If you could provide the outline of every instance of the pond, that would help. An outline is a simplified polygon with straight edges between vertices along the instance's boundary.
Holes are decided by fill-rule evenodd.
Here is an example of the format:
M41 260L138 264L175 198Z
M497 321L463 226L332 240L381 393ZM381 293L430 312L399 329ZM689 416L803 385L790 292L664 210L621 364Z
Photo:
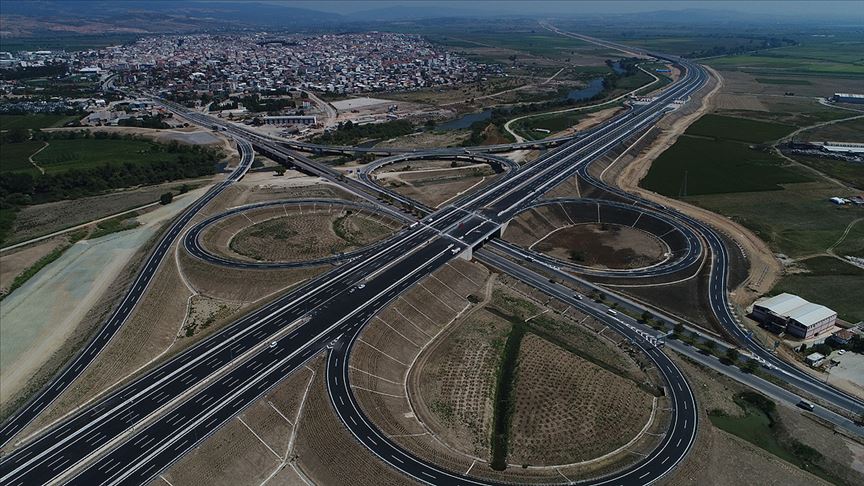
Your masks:
M567 94L566 99L576 101L583 101L588 100L602 92L604 87L603 82L604 78L600 77L601 78L595 78L590 81L586 87L575 90L572 90Z
M435 130L450 130L467 129L471 127L471 125L479 121L489 120L492 115L492 110L485 110L480 112L470 113L450 121L436 125Z

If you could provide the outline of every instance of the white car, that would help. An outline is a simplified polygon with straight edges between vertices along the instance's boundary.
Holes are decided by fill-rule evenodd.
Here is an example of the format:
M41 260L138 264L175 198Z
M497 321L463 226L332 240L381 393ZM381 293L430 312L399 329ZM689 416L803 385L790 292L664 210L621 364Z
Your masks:
M363 283L359 284L358 284L356 288L358 289L362 289L365 288L365 284Z
M273 348L277 346L277 342L276 341L272 341L269 345L270 348Z

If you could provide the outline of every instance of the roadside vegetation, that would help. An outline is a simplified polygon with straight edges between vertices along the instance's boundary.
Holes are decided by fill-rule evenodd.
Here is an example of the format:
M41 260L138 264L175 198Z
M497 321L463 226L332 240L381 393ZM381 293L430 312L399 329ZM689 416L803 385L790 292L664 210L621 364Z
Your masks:
M377 141L384 140L413 133L415 129L414 125L410 122L406 120L396 120L383 123L373 123L361 125L354 124L350 120L340 124L335 130L325 133L311 140L315 143L330 145L355 145L359 142L373 140Z
M23 285L45 267L58 259L75 243L87 237L87 230L85 229L70 233L67 237L67 242L59 246L46 255L41 258L32 265L15 277L6 292L0 295L1 300Z
M714 426L741 438L802 469L810 472L834 484L849 484L841 478L835 475L831 468L826 465L825 458L819 451L803 443L791 435L778 415L775 402L758 393L751 391L743 391L732 397L743 413L741 416L732 416L720 410L709 410L709 419Z
M501 289L496 289L487 311L510 324L510 331L503 345L497 347L501 355L496 372L493 395L494 415L491 438L491 468L504 471L511 453L516 461L527 461L534 465L572 462L589 459L620 446L621 438L640 428L647 417L647 412L630 399L627 407L616 407L618 420L604 426L611 433L604 437L597 435L591 427L574 426L571 415L555 416L562 409L553 398L543 393L548 387L567 386L579 388L559 391L565 396L577 395L596 385L597 376L607 376L604 392L592 392L592 402L581 405L583 418L596 425L605 420L592 414L624 395L638 396L641 404L650 404L650 397L659 395L659 390L646 382L645 376L633 362L609 350L610 344L603 342L591 332L544 311L532 302ZM563 362L557 364L570 370L566 373L541 374L536 368L539 363L533 353L546 348L552 349ZM573 427L572 433L581 436L572 443L547 447L539 445L545 440L561 441L558 432L539 440L536 434L550 421L557 423L554 429ZM548 406L555 410L546 412L542 421L530 421L540 412L526 408ZM555 458L545 456L540 450L555 451ZM531 349L523 349L527 339ZM543 373L552 372L544 366ZM543 351L545 361L548 353Z
M514 389L517 362L520 346L526 330L523 323L514 323L503 348L501 361L496 374L496 383L494 405L493 429L491 449L491 467L496 470L506 470L509 432L515 402Z

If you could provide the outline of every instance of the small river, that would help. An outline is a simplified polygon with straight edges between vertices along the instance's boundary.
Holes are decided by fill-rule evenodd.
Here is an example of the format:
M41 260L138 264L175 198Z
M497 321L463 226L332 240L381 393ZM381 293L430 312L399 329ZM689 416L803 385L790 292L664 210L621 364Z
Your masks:
M446 131L453 130L468 129L476 122L489 120L492 116L492 110L488 109L483 111L466 114L458 118L436 125L434 130L441 130ZM582 88L569 91L564 99L570 100L578 102L588 100L602 92L604 87L602 76L589 81L588 85Z

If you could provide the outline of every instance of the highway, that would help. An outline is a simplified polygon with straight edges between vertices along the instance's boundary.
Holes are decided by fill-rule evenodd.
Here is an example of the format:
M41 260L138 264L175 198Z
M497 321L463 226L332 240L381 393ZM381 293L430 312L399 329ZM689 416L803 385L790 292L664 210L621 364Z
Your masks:
M171 225L162 236L156 246L149 255L134 281L110 316L101 326L96 334L80 352L64 366L59 373L21 408L5 422L0 430L0 446L5 445L54 401L90 364L126 321L142 296L146 291L162 260L185 225L205 206L226 188L243 177L251 166L254 159L254 153L250 144L242 139L237 139L238 148L241 154L241 160L233 172L222 182L216 185L186 209Z
M562 269L583 275L598 277L617 278L629 281L636 279L657 278L676 274L698 266L702 259L703 246L697 233L673 215L634 205L607 199L577 198L556 198L542 200L521 208L523 213L536 208L551 207L560 209L573 224L586 223L605 223L618 224L635 228L653 234L667 245L667 253L661 261L643 267L623 269L591 267L552 257L536 251L520 247L505 240L496 240L496 245L508 247L511 254L517 254L527 261L541 262L552 268Z
M413 282L430 273L468 247L477 245L500 230L501 224L523 204L535 200L582 164L603 154L666 111L668 102L697 88L703 80L694 74L669 87L656 104L637 108L589 136L568 143L495 186L460 201L461 206L449 205L427 217L424 222L389 239L390 246L374 255L345 264L223 330L162 365L11 454L0 465L0 480L6 484L35 484L72 476L77 484L108 483L149 478L218 427L220 417L168 413L149 423L149 418L169 403L178 410L190 407L229 418L272 386L262 376L284 377L285 368L315 355L331 339L362 323ZM234 378L206 381L215 372L223 372ZM298 330L281 338L278 333L295 325ZM365 288L359 289L355 284L366 277ZM87 462L95 454L105 454L95 462ZM278 340L274 348L265 345L270 339ZM239 356L239 367L227 367ZM147 431L159 430L158 435L146 437ZM255 376L253 383L243 373Z
M864 401L842 391L812 376L781 359L752 339L750 332L739 323L736 317L733 304L729 301L728 286L729 256L727 247L719 233L709 225L674 209L668 208L660 204L641 198L609 185L593 176L586 165L579 170L579 175L587 182L598 188L625 200L674 216L696 230L708 244L711 254L708 294L710 308L717 321L733 340L750 353L772 366L774 371L786 382L821 401L828 403L857 415L864 412Z
M653 104L634 108L580 138L560 142L560 146L526 167L510 171L498 183L463 196L386 240L373 250L353 258L220 331L63 422L0 461L0 481L4 484L40 484L56 480L76 484L144 484L281 381L287 374L329 347L327 384L337 411L350 431L377 456L422 482L433 484L489 484L474 478L463 477L408 454L389 442L362 415L346 383L346 361L355 339L365 323L398 295L460 253L469 251L499 233L502 225L544 196L547 192L644 129L670 110L668 104L697 90L705 80L705 72L688 64L683 77L664 91ZM640 332L624 319L610 324L630 338L658 365L673 403L673 424L660 446L634 467L587 484L645 484L666 474L689 450L697 427L695 401L681 374L663 354L652 347L655 339ZM382 194L361 181L348 180L291 151L251 136L245 130L232 125L225 128L236 137L251 138L256 148L342 186L377 205L376 195ZM725 246L715 249L709 238L719 288L725 303ZM527 279L538 280L513 263L493 261L495 256L480 250L477 258ZM576 305L570 292L543 279L533 282L556 297ZM609 322L606 312L583 305L584 311ZM679 214L676 218L701 231L701 227ZM645 204L646 208L669 215L665 208ZM412 221L405 213L389 210L404 221Z

